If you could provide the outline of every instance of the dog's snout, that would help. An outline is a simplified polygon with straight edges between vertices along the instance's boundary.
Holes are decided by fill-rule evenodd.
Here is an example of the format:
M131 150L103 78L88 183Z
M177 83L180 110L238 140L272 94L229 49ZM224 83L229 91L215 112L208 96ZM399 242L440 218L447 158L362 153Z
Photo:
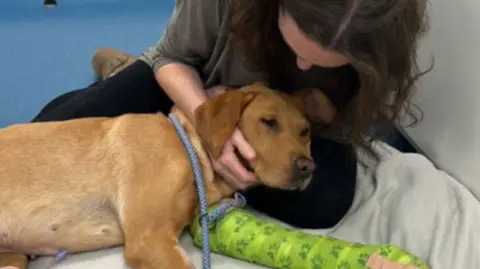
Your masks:
M310 159L306 157L299 157L295 159L294 162L295 167L298 172L311 174L314 171L315 167L315 163Z
M306 179L311 176L316 167L314 162L312 159L302 156L295 158L293 165L294 167L294 179L298 180L302 180Z

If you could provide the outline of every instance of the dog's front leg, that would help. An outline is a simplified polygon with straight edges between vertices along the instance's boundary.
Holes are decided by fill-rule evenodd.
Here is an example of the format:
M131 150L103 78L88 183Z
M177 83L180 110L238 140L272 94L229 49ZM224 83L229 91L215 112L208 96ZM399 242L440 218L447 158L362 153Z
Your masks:
M126 263L133 269L190 269L195 268L178 240L179 235L188 223L188 214L187 199L180 197L171 197L173 193L179 193L170 189L170 193L161 193L165 186L155 186L156 181L151 184L139 184L138 176L136 183L127 191L125 191L125 202L120 213L124 237L124 255ZM181 200L183 204L175 204L175 199ZM182 177L171 175L167 176L177 178Z
M176 234L170 231L158 229L156 230L149 230L139 231L139 233L134 232L126 233L124 255L126 263L133 269L191 269L195 268L185 251L179 242Z
M26 255L19 253L0 253L0 269L6 267L4 268L9 268L11 267L21 269L27 269L28 263L28 258Z
M139 168L137 174L131 176L119 192L121 194L118 199L120 206L119 215L124 235L124 255L126 263L133 269L191 269L195 267L180 244L178 238L187 225L194 210L196 201L194 185L189 183L193 181L191 170L186 166L173 166L151 165L153 166ZM178 164L174 161L176 151L170 153L171 162ZM190 195L189 191L190 184L192 188ZM186 164L189 160L183 160Z

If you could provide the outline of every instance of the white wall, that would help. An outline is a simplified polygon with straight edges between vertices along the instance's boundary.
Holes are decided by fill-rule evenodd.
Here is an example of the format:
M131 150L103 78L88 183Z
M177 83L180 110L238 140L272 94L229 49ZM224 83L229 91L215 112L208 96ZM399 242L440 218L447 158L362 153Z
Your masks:
M422 109L424 113L424 119L418 126L404 130L408 137L441 168L457 178L480 198L480 0L433 0L427 7L431 17L431 30L421 43L419 58L422 67L426 68L430 63L432 54L435 58L435 65L433 70L421 80L418 92L414 100Z

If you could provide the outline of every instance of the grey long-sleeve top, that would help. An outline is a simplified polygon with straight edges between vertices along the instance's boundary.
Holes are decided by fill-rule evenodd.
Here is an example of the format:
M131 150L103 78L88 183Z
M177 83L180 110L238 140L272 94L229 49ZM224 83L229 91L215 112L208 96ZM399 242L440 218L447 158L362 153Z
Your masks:
M158 43L150 48L141 55L140 59L150 65L154 71L169 63L178 62L192 66L197 70L206 88L219 84L229 86L241 86L264 80L260 74L251 72L244 65L245 59L240 50L228 45L230 36L228 26L229 11L228 6L229 0L176 0L173 14L164 33ZM352 95L353 90L352 75L353 70L350 66L332 69L318 67L314 67L306 71L302 71L296 67L295 57L289 57L293 61L285 63L288 70L288 85L284 85L284 89L293 90L308 87L321 88L331 98L334 104L341 108Z

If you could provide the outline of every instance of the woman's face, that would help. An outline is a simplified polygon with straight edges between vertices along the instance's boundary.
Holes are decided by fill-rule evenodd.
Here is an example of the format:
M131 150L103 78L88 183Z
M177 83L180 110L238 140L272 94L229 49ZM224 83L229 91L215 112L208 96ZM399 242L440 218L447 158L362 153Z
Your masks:
M296 62L299 69L305 71L315 65L316 66L331 68L343 66L348 63L348 59L342 54L325 48L310 38L303 32L299 29L294 20L285 12L280 12L278 22L279 28L284 40L293 52L296 54L297 58Z

